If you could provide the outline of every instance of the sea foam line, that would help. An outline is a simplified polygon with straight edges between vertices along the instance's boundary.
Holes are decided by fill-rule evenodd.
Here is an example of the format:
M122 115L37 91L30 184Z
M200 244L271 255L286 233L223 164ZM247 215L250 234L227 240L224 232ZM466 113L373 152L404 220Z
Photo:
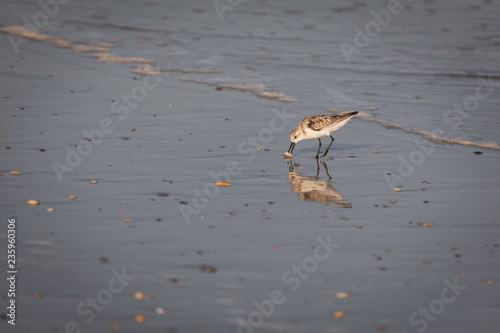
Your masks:
M434 131L429 131L423 130L416 128L406 128L400 125L396 124L390 124L385 121L373 118L373 116L367 113L363 112L359 112L356 117L372 122L378 123L382 125L388 129L393 129L400 130L407 133L411 133L419 135L432 142L440 143L455 144L465 146L472 146L480 148L489 149L500 150L500 144L491 141L479 142L471 141L466 139L460 138L448 138L441 136L437 135Z

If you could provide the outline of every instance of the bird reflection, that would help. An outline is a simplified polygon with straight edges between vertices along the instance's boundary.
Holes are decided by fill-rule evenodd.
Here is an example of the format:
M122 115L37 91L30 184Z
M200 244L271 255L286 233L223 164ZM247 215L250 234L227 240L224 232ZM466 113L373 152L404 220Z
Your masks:
M293 192L297 192L300 199L308 201L332 203L332 206L344 208L350 208L353 206L348 201L347 203L342 194L333 188L330 174L329 174L327 165L324 161L320 161L316 158L317 168L316 176L306 176L299 172L296 172L293 168L298 166L298 164L294 164L292 160L287 161L289 168L288 179L288 183L293 184ZM319 180L320 168L319 162L322 164L329 180Z

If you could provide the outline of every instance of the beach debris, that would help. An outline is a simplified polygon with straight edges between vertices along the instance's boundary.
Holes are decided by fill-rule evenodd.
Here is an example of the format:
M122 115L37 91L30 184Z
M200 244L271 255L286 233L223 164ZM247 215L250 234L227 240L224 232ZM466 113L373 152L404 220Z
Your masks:
M431 223L425 223L424 226L427 227L433 227L433 224Z
M128 218L123 218L122 220L123 222L127 222L128 223L133 222L133 220Z
M474 151L474 154L477 155L481 155L484 153L480 151Z
M68 198L72 200L76 199L76 196L74 195L69 195Z
M200 271L207 273L211 273L212 274L217 272L215 271L217 271L215 267L207 265L201 265L200 267Z
M39 201L34 199L31 199L27 201L27 204L33 206L37 206L41 203Z
M92 184L96 184L99 182L97 180L93 179L90 181Z
M394 188L393 191L397 192L401 192L401 189L399 188Z
M104 264L109 262L109 260L105 257L100 257L99 262L99 263Z
M231 183L230 183L226 181L219 181L215 184L218 186L225 186L223 187L231 186Z
M380 152L378 150L374 150L373 152L374 154L378 154Z
M47 208L46 211L49 212L54 212L54 208L50 207L51 208Z
M160 315L163 315L165 312L164 308L160 307L156 307L155 310L156 313Z
M15 170L8 172L12 175L19 175L22 173L20 171Z

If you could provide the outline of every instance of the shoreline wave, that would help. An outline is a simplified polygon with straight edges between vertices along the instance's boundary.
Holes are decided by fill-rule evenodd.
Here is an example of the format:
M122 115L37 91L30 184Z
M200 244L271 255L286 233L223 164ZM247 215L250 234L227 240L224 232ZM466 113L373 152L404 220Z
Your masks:
M391 124L385 121L380 120L375 118L371 115L365 112L360 112L355 116L367 121L374 122L382 125L387 129L393 129L422 136L424 138L432 142L438 143L455 144L463 146L472 146L480 148L487 149L500 150L500 144L495 142L489 141L481 142L473 141L462 138L449 138L445 136L438 135L436 132L438 129L432 131L428 131L416 128L406 128L398 124Z

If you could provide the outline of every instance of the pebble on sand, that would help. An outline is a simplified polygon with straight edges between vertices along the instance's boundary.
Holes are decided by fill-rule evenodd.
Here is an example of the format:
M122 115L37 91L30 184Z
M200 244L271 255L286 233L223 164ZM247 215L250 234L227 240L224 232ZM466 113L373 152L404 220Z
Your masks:
M54 212L54 208L50 208L52 207L48 208L47 207L47 212Z
M334 318L339 319L344 318L345 314L344 311L335 311L333 315Z
M134 298L139 301L142 301L144 298L144 293L139 291L140 292L135 292L134 294Z
M218 186L231 186L231 184L229 182L225 181L220 181L215 184Z
M143 315L137 315L135 318L137 322L142 323L146 321L146 317Z
M348 297L348 293L346 292L337 292L336 295L337 298L342 299L346 298Z
M27 204L33 206L37 206L41 203L39 201L34 199L31 199L27 201Z

